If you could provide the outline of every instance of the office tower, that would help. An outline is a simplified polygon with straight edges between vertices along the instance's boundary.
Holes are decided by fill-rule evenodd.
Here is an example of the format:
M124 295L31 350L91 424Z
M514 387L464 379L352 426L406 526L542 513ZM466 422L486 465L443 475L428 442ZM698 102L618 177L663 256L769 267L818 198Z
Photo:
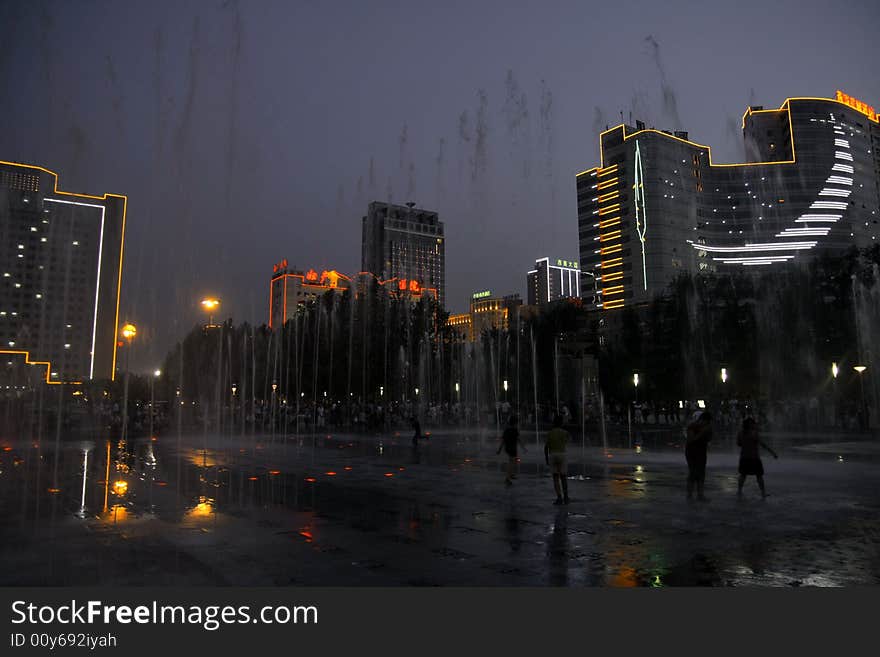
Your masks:
M396 279L418 287L436 289L438 300L442 306L445 302L445 243L443 222L439 221L437 213L416 208L412 203L402 206L372 201L369 205L367 214L362 221L362 271L371 273L382 280Z
M747 161L730 164L713 162L710 147L690 141L687 133L648 129L642 124L617 126L600 134L601 165L577 174L578 225L581 269L594 274L598 291L595 307L611 309L648 300L663 292L679 272L724 272L796 266L822 253L840 253L854 246L863 247L877 243L880 200L880 130L874 108L839 91L835 98L789 98L777 109L749 107L741 120Z
M57 174L41 167L0 161L0 335L0 352L7 354L9 363L30 363L41 369L40 377L49 383L78 383L93 379L113 379L115 374L118 314L127 197L111 194L96 196L59 191Z

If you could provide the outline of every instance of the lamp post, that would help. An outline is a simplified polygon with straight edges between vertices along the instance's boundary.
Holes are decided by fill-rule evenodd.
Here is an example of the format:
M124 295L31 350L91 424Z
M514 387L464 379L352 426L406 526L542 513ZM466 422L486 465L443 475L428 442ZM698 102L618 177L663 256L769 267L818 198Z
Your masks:
M230 411L230 435L232 432L232 430L235 423L235 408L236 402L237 384L233 383L231 387L231 391L232 395Z
M161 371L157 369L153 372L153 376L150 380L150 390L151 398L149 414L150 422L149 421L150 429L150 438L154 438L153 428L154 430L154 420L153 416L154 412L154 405L155 401L154 394L154 383L157 378L161 376Z
M137 333L136 327L130 323L126 323L121 330L121 335L126 341L126 369L124 383L123 409L122 422L121 438L124 443L127 433L127 411L129 383L130 365L130 358L131 344L133 339Z
M208 323L206 326L207 329L213 327L213 313L220 305L220 299L210 297L202 299L200 303L203 309L208 313L209 319Z
M852 368L857 372L860 386L861 406L861 428L864 430L868 430L869 426L868 411L864 392L863 373L867 368L865 365L857 365Z
M640 380L640 376L638 372L633 372L634 396L634 404L628 410L629 443L629 447L632 448L633 440L632 430L633 418L632 416L635 414L635 421L637 424L639 420L637 407L638 403L638 387Z
M831 372L833 379L833 412L832 425L836 427L837 425L839 413L838 410L838 401L837 380L839 373L839 367L837 363L833 361L831 368Z

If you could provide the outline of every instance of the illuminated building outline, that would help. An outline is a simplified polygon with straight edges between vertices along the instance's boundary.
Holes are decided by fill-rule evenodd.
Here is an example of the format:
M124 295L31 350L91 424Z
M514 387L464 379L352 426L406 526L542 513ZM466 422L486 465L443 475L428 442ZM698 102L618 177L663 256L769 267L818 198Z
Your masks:
M794 134L791 115L791 101L815 101L836 103L859 112L875 123L880 123L880 117L869 105L838 91L835 98L813 97L789 97L776 109L754 109L748 107L741 118L744 130L746 117L759 113L787 113L792 159L770 161L727 163L713 163L711 147L652 128L639 129L628 134L626 125L622 123L599 134L600 166L584 170L576 174L576 180L588 175L597 179L591 187L599 195L591 199L601 206L592 212L599 221L592 226L599 228L599 249L593 252L600 255L599 272L594 279L600 284L597 307L606 309L623 307L623 285L607 286L605 283L622 280L623 257L605 258L623 249L616 243L620 231L602 232L608 227L620 225L619 217L607 215L614 210L601 205L616 197L614 190L616 178L599 182L599 178L617 169L617 164L605 167L605 154L602 146L605 135L620 130L622 135L621 143L648 133L655 133L705 151L709 167L742 167L795 164L797 160ZM773 249L773 243L748 245L756 251L804 250L812 248L817 242L791 242ZM731 257L721 259L724 264L771 264L767 261L783 262L795 256L772 255L753 260ZM852 174L852 156L846 151L836 150L833 171ZM801 224L820 223L841 219L841 214L802 214L795 222ZM848 205L841 201L818 200L811 205L811 210L828 211L844 210ZM708 247L694 244L688 240L696 250L736 253L745 250L741 247ZM818 231L798 230L794 228L783 231L787 237L819 235ZM841 192L825 187L823 196L845 196ZM845 185L850 183L830 176L826 183ZM834 143L839 149L849 145Z
M95 301L93 319L93 330L90 354L90 365L89 380L93 379L94 369L94 355L97 325L98 305L100 286L100 279L102 264L102 259L104 228L105 215L106 207L101 205L76 202L57 199L46 198L43 200L51 202L96 208L101 209L101 225L98 254L98 267L96 283Z
M637 139L635 152L634 181L633 187L634 191L634 198L636 229L641 243L644 289L647 290L647 273L646 266L645 241L647 219L646 215L643 182L643 175L639 142ZM640 205L641 207L641 218L639 213Z
M119 268L117 283L117 295L115 316L111 372L111 381L115 380L118 342L116 336L116 328L119 324L119 309L120 305L122 273L124 258L124 246L127 210L127 195L107 193L101 196L69 192L58 189L58 174L44 167L0 160L0 165L38 170L51 175L54 179L53 194L57 195L106 201L111 198L121 198L123 203L120 236ZM45 364L47 368L47 374L46 383L51 384L62 384L81 385L80 381L65 382L61 381L54 382L50 380L51 372L51 361L30 361L29 351L0 349L0 353L13 354L25 354L26 364ZM102 226L99 253L99 276L100 274L103 245L104 212L102 210ZM94 348L96 325L95 321L93 332L90 378L93 376ZM90 205L83 203L79 203L57 199L52 199L47 196L43 200L78 205Z

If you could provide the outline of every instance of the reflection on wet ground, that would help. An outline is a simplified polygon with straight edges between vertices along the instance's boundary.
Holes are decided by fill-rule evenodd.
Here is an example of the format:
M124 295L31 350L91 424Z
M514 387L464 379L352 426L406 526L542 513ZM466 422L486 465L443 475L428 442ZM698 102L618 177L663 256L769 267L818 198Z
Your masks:
M685 466L677 445L647 446L640 451L573 446L569 461L570 506L553 507L552 482L537 449L529 447L512 488L503 486L505 462L495 454L497 439L478 434L436 432L415 449L407 437L329 435L293 437L161 436L157 439L26 442L9 439L0 440L0 585L208 585L382 585L653 586L710 585L831 586L880 583L880 499L875 489L880 464L871 444L846 443L846 449L781 447L780 461L765 461L770 499L761 501L754 481L747 482L744 500L735 499L737 457L731 445L722 445L710 454L706 503L687 504L683 492Z

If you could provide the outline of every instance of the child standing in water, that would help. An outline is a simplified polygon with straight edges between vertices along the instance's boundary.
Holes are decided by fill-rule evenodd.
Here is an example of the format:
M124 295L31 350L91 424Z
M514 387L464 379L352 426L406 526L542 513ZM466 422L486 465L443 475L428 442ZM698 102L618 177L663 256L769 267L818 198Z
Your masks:
M760 456L760 447L766 449L774 458L778 458L777 454L759 438L757 423L754 418L750 417L745 419L737 438L737 444L741 449L739 465L738 491L737 496L741 498L744 481L748 475L755 475L763 498L767 497L763 476L764 472L763 465Z
M503 447L508 455L507 473L505 483L508 486L512 485L512 481L516 476L516 468L518 460L517 447L521 446L524 452L527 450L521 439L517 426L517 416L511 415L508 422L508 426L505 430L497 451L499 455Z

